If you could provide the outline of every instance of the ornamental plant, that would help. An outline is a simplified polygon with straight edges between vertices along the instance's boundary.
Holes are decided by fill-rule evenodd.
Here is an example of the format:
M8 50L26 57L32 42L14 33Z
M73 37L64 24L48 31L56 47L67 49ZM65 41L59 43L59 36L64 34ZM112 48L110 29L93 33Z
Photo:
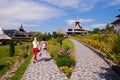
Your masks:
M58 56L56 62L58 66L66 66L70 67L75 65L75 61L72 57L73 51L69 49L70 50L65 50L64 48L60 48L58 54ZM64 62L64 63L63 64L63 62Z
M72 50L68 50L67 53L70 57L73 53L73 51Z
M10 48L10 52L9 53L10 57L14 56L15 53L14 42L12 39L10 42L10 46L9 44Z
M59 53L58 51L58 55L63 55L65 52L64 48L60 48Z
M120 54L120 34L117 34L117 35L114 42L112 50L115 54Z
M66 54L70 56L74 53L73 52L71 49L65 50L64 48L60 48L59 52L58 53L59 56L63 56L61 55Z
M54 39L49 40L49 45L47 46L48 48L48 50L52 57L55 61L61 72L62 70L63 74L64 72L65 74L69 79L71 75L75 65L75 56L74 52L75 48L74 50L74 45L69 39L65 39L61 42L63 43L61 46L57 39L53 38Z

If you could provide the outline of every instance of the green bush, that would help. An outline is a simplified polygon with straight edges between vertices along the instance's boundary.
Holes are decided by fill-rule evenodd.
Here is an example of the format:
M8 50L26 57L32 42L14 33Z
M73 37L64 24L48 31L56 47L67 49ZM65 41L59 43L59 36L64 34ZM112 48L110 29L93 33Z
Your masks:
M113 47L112 51L117 54L119 53L120 55L120 34L117 34Z
M57 41L61 46L62 44L63 39L64 41L64 37L59 37L58 36Z
M62 66L69 66L67 67L75 66L75 60L72 58L67 54L63 54L63 55L57 57L56 62L56 63L59 67Z
M75 59L74 54L75 56L74 51L75 51L74 44L68 39L64 39L62 42L62 43L61 47L58 41L58 38L55 39L54 37L53 39L49 40L48 44L49 43L50 44L46 47L48 47L48 51L52 57L55 61L61 72L62 70L63 74L64 72L65 74L69 79L70 77L75 65ZM69 51L67 50L72 50L73 52L72 56L71 54L70 56L67 52ZM63 55L59 55L60 50L61 48L65 50L66 51L61 52L62 54Z
M51 55L53 59L55 59L56 60L58 56L57 54L56 56L57 50L54 50Z

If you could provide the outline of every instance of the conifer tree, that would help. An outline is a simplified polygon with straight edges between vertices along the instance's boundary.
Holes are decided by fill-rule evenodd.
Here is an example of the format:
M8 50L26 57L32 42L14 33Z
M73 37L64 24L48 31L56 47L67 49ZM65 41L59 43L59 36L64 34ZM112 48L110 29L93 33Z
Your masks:
M10 42L10 50L9 54L11 57L14 56L15 51L14 46L14 41L12 39Z

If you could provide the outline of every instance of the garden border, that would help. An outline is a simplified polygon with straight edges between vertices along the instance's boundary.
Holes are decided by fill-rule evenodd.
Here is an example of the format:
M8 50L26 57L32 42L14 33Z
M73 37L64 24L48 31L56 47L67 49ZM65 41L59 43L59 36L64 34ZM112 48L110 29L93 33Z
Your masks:
M111 68L116 74L117 75L118 75L120 79L120 66L112 62L111 60L107 59L103 52L101 52L101 51L94 48L95 47L90 46L83 42L79 41L81 43L93 51L105 61Z

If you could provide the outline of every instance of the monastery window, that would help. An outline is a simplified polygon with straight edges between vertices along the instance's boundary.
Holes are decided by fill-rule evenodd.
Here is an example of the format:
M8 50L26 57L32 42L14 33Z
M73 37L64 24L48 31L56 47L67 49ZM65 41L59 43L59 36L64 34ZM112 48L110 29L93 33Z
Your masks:
M74 29L68 29L68 31L72 31Z

